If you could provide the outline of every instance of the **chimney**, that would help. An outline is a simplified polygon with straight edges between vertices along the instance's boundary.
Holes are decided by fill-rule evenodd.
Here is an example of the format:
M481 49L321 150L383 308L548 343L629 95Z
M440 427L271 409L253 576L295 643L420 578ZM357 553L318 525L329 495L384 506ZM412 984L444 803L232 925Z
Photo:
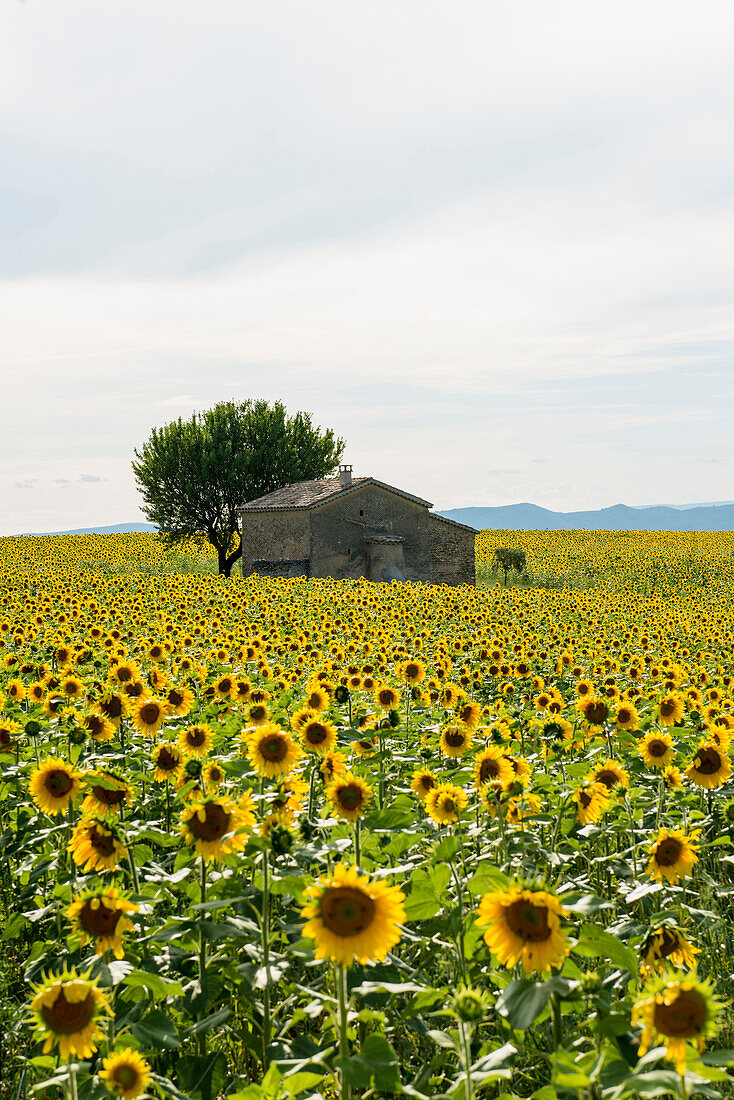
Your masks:
M340 488L344 488L349 487L352 483L352 465L340 465L339 472Z

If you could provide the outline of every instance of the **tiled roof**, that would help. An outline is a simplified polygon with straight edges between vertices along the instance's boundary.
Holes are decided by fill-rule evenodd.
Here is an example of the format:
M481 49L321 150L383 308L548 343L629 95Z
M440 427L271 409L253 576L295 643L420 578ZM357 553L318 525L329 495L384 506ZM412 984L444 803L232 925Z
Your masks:
M254 500L244 503L241 507L241 511L260 511L306 509L316 506L337 495L350 492L370 483L427 507L432 507L431 503L411 494L370 477L358 477L352 479L350 485L341 488L339 478L333 478L305 481L284 487Z

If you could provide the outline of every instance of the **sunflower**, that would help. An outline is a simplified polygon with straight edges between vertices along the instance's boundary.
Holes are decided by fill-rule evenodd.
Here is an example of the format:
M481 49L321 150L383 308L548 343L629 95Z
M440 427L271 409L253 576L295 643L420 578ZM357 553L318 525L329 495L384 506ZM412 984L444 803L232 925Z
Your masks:
M85 785L88 790L82 804L82 811L91 816L96 815L102 817L119 815L126 802L131 804L133 797L132 790L128 783L111 772L102 770L85 774Z
M661 883L664 879L673 884L690 874L698 858L697 852L698 848L697 839L699 832L695 831L689 836L681 830L661 829L649 849L650 858L647 869L649 875Z
M500 747L491 746L476 755L474 766L474 783L477 790L487 783L495 781L501 783L504 787L512 783L515 778L515 771L510 761Z
M708 789L716 789L727 783L732 773L732 768L729 755L713 742L704 742L700 744L693 761L685 771L686 777L697 786Z
M65 811L71 802L75 800L81 789L81 776L68 764L63 759L48 757L31 775L29 789L31 796L42 811L52 815L56 815Z
M21 734L21 727L15 722L6 718L0 718L0 754L12 753L18 746L18 739Z
M683 783L683 778L679 768L673 765L669 765L663 770L662 777L663 781L668 789L678 789L682 787Z
M68 847L76 864L82 867L84 871L115 871L121 860L127 856L127 850L120 840L117 831L111 823L96 817L83 816L74 829Z
M115 727L119 726L121 719L129 713L129 705L126 694L117 691L109 690L98 701L95 708L102 716L110 721Z
M694 969L690 974L675 971L655 978L644 988L639 999L633 1006L632 1023L642 1025L643 1029L638 1055L643 1056L652 1046L665 1045L667 1059L674 1062L680 1076L685 1075L688 1050L687 1043L692 1042L698 1054L704 1050L705 1039L716 1034L722 1004L716 996L710 983L700 981Z
M633 731L638 728L639 720L639 716L635 707L629 702L622 702L617 708L615 716L615 722L618 729L629 731Z
M124 687L127 684L141 679L141 672L137 665L129 661L124 660L112 665L109 671L108 678L110 682L113 686L120 686Z
M35 1038L44 1040L43 1053L48 1054L54 1046L58 1046L60 1058L67 1061L75 1057L84 1059L90 1057L97 1050L97 1040L102 1037L102 1013L112 1014L106 994L88 975L77 975L76 971L65 969L60 974L47 976L40 983L32 985L33 996L30 1007L35 1024Z
M145 734L154 735L158 732L167 716L168 708L167 702L155 697L143 697L133 707L132 725L140 732Z
M601 816L609 807L610 792L606 785L601 782L591 782L583 785L574 792L572 799L577 808L577 817L582 826L597 822Z
M640 974L644 980L655 974L662 972L665 966L671 964L677 968L691 969L696 963L695 957L700 950L687 941L680 930L673 925L663 924L650 929L641 947Z
M301 749L288 733L271 722L246 731L242 736L246 753L251 765L260 776L274 778L289 774L293 769L301 753Z
M410 785L412 790L424 801L432 789L436 787L438 783L436 776L430 770L424 769L420 769L413 772L412 780Z
M628 788L629 784L629 773L624 769L620 763L612 759L607 759L603 764L601 763L595 766L586 778L591 783L597 782L603 784L610 792L616 787Z
M319 770L325 781L330 781L337 776L342 776L348 771L346 758L344 754L337 749L324 755L319 766Z
M139 906L129 901L115 886L104 890L89 890L76 897L67 910L67 915L75 930L81 934L81 947L85 946L88 941L94 941L96 954L103 957L107 950L112 950L116 958L121 959L125 956L121 937L133 927L126 914L138 912Z
M206 861L222 858L243 848L246 842L244 831L253 827L255 823L254 807L248 794L237 803L228 799L210 797L190 803L182 812L180 831L186 843L195 846L195 851Z
M386 712L397 707L400 702L400 693L392 687L383 684L378 687L374 694L375 703Z
M138 1051L130 1048L126 1048L103 1059L103 1068L99 1072L99 1076L106 1084L109 1089L125 1100L133 1100L147 1090L150 1080L150 1067Z
M169 713L175 714L176 716L183 717L189 714L194 702L194 694L190 689L182 686L172 685L165 694L165 700L169 709Z
M439 741L439 746L443 755L453 758L457 758L461 756L469 749L472 738L472 731L469 727L456 724L449 724L442 729Z
M269 714L266 702L255 702L246 708L247 722L249 726L263 725L269 722Z
M223 768L217 762L211 762L203 768L202 776L206 787L216 791L225 779L225 773Z
M323 756L335 749L337 740L337 732L334 726L318 718L311 719L303 725L300 731L301 740L305 749Z
M474 702L468 702L460 705L457 709L457 717L460 723L467 727L474 729L478 724L481 713L481 709L478 703Z
M569 952L566 935L559 918L569 915L553 894L516 885L484 895L477 910L477 926L487 928L483 938L500 963L509 968L521 960L525 973L550 971L554 966L560 966Z
M660 701L657 708L657 719L660 725L667 726L672 726L681 721L685 712L684 700L676 692L671 692L665 696Z
M602 699L593 696L582 699L578 705L580 710L583 714L589 726L601 726L607 718L609 713L609 705Z
M329 696L323 686L309 686L304 702L305 708L319 712L326 710L329 705Z
M332 807L332 816L354 822L362 816L372 797L372 790L361 778L351 773L337 776L327 787L326 793Z
M352 751L359 756L368 759L375 756L378 750L378 744L372 739L361 739L351 743Z
M648 766L658 769L665 769L674 760L674 752L672 738L667 732L662 733L650 732L639 743L639 751Z
M221 700L229 700L236 692L236 686L234 678L231 674L225 674L216 681L213 686L217 697Z
M96 712L92 712L82 716L80 724L83 729L97 742L102 743L113 739L115 734L115 728L112 722L101 714Z
M425 677L426 670L424 665L418 660L413 659L400 663L397 668L397 673L400 679L408 685L416 685L422 682Z
M468 803L468 798L462 788L449 783L441 783L429 791L425 799L426 810L430 817L438 824L444 824L456 822Z
M526 819L535 816L541 812L541 802L539 797L532 792L526 791L519 798L511 799L508 803L506 818L511 825L519 826L525 823Z
M178 778L182 769L182 755L178 747L171 743L163 743L156 747L153 758L156 769L154 778L159 783Z
M316 958L327 958L343 966L350 966L355 960L361 964L382 960L401 938L400 925L405 922L404 895L398 887L381 881L371 882L368 876L361 876L355 867L347 869L340 863L335 866L333 877L324 877L304 892L308 900L300 914L307 922L303 929L303 936L316 942Z
M305 707L295 711L291 717L291 726L296 732L300 732L307 723L318 718L319 712L313 709Z
M206 757L212 746L212 730L206 723L198 723L181 731L178 738L178 746L185 755L200 758Z

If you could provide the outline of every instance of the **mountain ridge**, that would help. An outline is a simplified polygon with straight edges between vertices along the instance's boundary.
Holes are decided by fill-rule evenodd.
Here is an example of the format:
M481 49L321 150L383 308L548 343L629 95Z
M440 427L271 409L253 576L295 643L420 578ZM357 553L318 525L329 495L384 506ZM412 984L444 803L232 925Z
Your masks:
M558 512L525 502L516 505L457 508L439 511L440 515L478 529L555 530L624 530L653 531L657 530L684 531L734 531L734 505L726 504L677 508L669 506L635 507L619 504L601 509L570 512Z

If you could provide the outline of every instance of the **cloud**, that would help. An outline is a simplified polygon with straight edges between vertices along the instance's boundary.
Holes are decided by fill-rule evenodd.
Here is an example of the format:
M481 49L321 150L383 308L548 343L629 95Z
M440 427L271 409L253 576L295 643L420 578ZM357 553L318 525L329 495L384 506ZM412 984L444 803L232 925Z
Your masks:
M39 484L38 479L30 478L15 482L15 487L21 489L33 489Z
M89 484L98 483L102 482L107 479L96 476L87 474L81 474L77 479L78 483Z
M52 479L52 484L63 486L71 484L71 480L64 478Z

